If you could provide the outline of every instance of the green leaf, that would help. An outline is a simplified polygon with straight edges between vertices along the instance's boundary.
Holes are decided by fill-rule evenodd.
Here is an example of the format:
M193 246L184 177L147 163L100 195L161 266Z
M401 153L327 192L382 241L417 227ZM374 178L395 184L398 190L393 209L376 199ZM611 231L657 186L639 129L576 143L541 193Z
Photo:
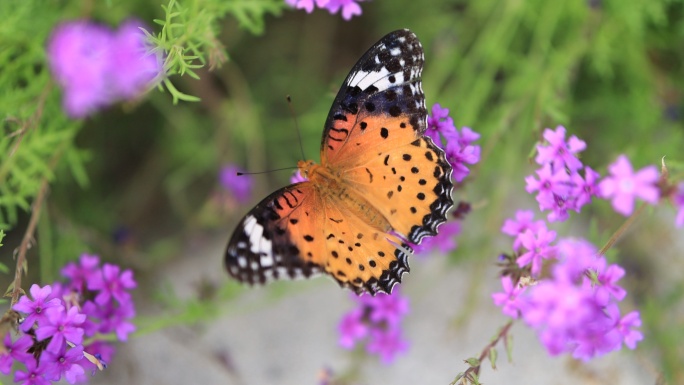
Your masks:
M497 349L493 348L491 348L489 352L489 358L491 365L492 369L496 370L496 362L498 357L498 353Z
M477 367L481 365L481 363L479 359L475 357L472 357L465 360L463 361L466 363L471 367Z
M513 338L512 334L508 333L506 337L505 344L508 361L510 363L514 362L513 361L512 351L513 349Z

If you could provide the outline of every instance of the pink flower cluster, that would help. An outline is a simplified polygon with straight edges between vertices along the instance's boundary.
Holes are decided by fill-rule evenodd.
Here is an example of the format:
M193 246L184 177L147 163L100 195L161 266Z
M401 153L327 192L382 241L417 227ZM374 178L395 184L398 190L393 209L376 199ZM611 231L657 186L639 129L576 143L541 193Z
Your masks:
M501 232L513 237L513 255L501 257L506 269L501 280L503 291L492 295L494 302L506 316L522 319L536 331L542 343L551 355L570 353L576 358L586 360L620 349L624 345L633 350L644 336L638 330L641 324L639 313L634 311L622 316L618 304L626 295L626 291L617 283L626 273L619 265L609 264L593 245L586 241L574 239L558 239L555 231L549 230L544 220L535 220L533 211L516 211L515 218L506 220ZM559 126L555 131L547 129L543 132L546 143L538 145L536 161L541 167L534 176L526 177L527 192L535 193L541 211L551 211L547 216L548 221L561 221L568 218L568 210L578 211L595 198L610 199L615 212L631 216L637 198L651 204L659 203L662 188L680 209L675 223L684 222L684 185L663 189L656 167L649 166L635 172L626 156L622 155L608 167L609 175L601 180L600 175L580 162L576 155L586 148L586 144L575 136L565 139L565 128Z
M114 352L114 347L97 336L113 334L123 342L135 328L129 321L135 316L134 305L129 291L137 286L130 269L122 272L118 266L106 264L100 268L99 257L83 254L78 264L69 262L61 272L69 280L66 284L56 283L42 287L34 284L30 289L31 297L22 296L12 309L23 314L19 327L19 337L14 340L9 332L4 338L5 353L0 354L0 373L10 374L14 361L23 364L25 369L15 371L14 382L26 384L48 384L63 378L71 384L88 381L87 372L103 367L111 358Z
M514 318L521 318L536 331L542 343L551 355L557 355L568 352L578 359L587 360L621 348L623 343L632 350L644 336L636 329L642 324L637 310L621 316L617 303L626 297L626 291L617 284L625 272L621 267L615 264L609 265L593 245L583 240L561 239L555 247L556 252L553 258L556 262L551 269L551 276L527 285L522 280L516 283L510 276L504 276L501 280L504 291L492 295L495 304L502 308L503 313Z
M463 127L460 132L456 128L447 108L443 108L438 104L434 104L431 113L428 117L427 129L425 135L430 137L434 143L445 151L448 162L452 165L453 171L452 176L456 182L461 182L468 176L470 172L466 165L478 163L480 159L480 146L471 144L475 141L479 139L480 135L468 127Z
M354 16L361 15L362 11L358 3L366 0L284 0L287 4L298 9L304 9L307 13L311 13L314 9L316 7L323 9L327 9L331 14L335 14L340 11L344 20L348 21Z
M635 198L639 198L651 204L657 204L659 197L657 186L658 173L654 165L635 172L625 154L620 156L617 161L607 168L611 175L599 181L600 175L588 166L584 167L575 155L586 148L585 142L572 135L566 143L565 136L566 132L564 127L558 126L555 131L547 128L543 134L546 143L538 144L535 161L542 167L536 171L537 177L531 175L525 178L527 192L535 193L541 211L551 211L546 218L550 221L564 221L569 217L568 210L579 212L583 206L591 202L593 197L610 199L614 208L617 212L627 216L633 212ZM583 169L584 176L579 172Z
M431 138L434 144L445 150L446 157L453 169L453 177L456 182L461 182L469 175L470 171L467 165L476 164L480 159L480 146L471 144L481 136L468 127L464 127L459 131L456 127L453 120L449 115L449 110L437 103L432 106L431 113L428 117L425 135ZM455 237L461 233L461 214L458 208L454 213L454 219L440 226L438 234L433 237L425 238L420 245L411 245L417 255L424 255L431 251L437 250L444 254L448 253L456 249L457 245Z
M356 302L357 306L343 317L339 325L340 337L339 343L343 348L352 349L360 341L365 340L367 353L379 355L383 363L391 363L399 353L404 352L408 347L408 343L401 337L401 322L409 309L408 299L400 294L396 287L391 295L382 293L375 296L367 295L358 296L352 295L352 299Z
M146 36L140 29L144 25L136 20L128 20L115 32L104 26L88 21L73 21L62 24L55 28L49 41L47 51L49 64L55 80L63 88L64 108L68 115L74 118L81 118L120 100L128 100L138 96L160 78L163 68L161 55L152 54L145 43Z

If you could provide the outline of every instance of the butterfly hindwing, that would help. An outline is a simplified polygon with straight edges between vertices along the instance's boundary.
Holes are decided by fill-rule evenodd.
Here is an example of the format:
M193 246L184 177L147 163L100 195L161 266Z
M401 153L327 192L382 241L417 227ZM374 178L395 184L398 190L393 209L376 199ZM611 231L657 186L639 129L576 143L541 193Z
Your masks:
M360 218L338 207L335 201L318 195L312 183L304 182L281 189L267 197L246 215L234 233L226 251L225 264L230 275L243 282L254 284L262 284L278 278L306 278L324 271L344 287L348 287L358 293L366 291L371 293L389 292L396 283L400 282L402 274L408 271L407 253L411 247L402 244L400 239L375 228Z
M326 218L324 224L325 248L327 255L325 270L343 286L347 287L360 294L365 291L374 294L378 292L389 293L394 285L400 282L403 273L409 271L408 262L408 255L411 251L410 247L406 245L397 237L373 226L366 220L348 211L348 207L338 201L331 199L324 203Z
M322 271L320 260L322 256L316 244L307 240L324 239L319 236L323 218L316 208L318 198L310 181L281 188L263 200L246 215L235 230L226 250L225 265L230 275L243 282L252 284L261 283L280 278L298 278L309 277Z

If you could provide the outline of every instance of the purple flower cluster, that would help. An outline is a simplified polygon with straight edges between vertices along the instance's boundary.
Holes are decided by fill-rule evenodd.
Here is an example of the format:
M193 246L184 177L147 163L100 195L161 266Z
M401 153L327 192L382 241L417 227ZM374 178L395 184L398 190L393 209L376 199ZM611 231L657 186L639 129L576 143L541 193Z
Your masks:
M238 172L243 172L243 170L234 165L227 165L221 169L219 175L219 181L221 186L232 194L239 203L248 203L252 196L253 186L254 180L248 175L237 175Z
M430 137L435 144L445 150L446 155L448 162L453 166L453 177L456 182L462 182L469 174L469 170L465 164L471 165L480 161L480 146L472 145L473 142L479 139L480 135L468 127L463 127L460 132L456 128L447 108L443 108L438 104L434 104L431 113L428 117L428 125L425 135Z
M26 370L15 370L15 382L26 384L48 384L63 378L71 384L88 381L86 373L102 367L113 356L113 348L109 343L97 340L102 336L113 333L123 342L135 328L129 321L135 315L134 306L129 291L137 286L130 269L122 272L119 267L108 264L100 267L99 257L83 254L78 264L70 263L63 268L62 273L69 280L66 284L56 283L42 287L34 284L30 289L31 296L22 296L12 309L24 315L19 325L20 335L13 341L10 332L4 337L5 353L0 354L0 373L9 374L15 361L24 365Z
M512 256L502 255L505 268L501 281L504 291L492 295L494 302L506 316L522 319L536 331L542 343L551 355L570 353L576 358L586 360L620 349L624 345L633 350L644 336L638 330L641 324L639 312L634 311L622 316L618 305L626 296L626 291L617 283L625 274L624 269L615 264L609 264L593 245L584 240L566 239L557 240L556 232L549 230L544 220L535 220L533 211L520 211L516 213L515 218L506 220L501 231L514 238ZM636 197L650 204L657 204L662 191L666 191L680 211L684 211L684 185L674 187L661 180L655 167L649 166L635 172L626 156L622 155L608 167L609 175L600 180L600 175L590 168L583 165L576 155L586 148L586 144L575 136L565 139L565 129L559 126L555 131L546 128L544 135L546 143L538 145L536 161L541 167L536 173L537 177L529 176L525 179L528 192L535 193L541 210L551 210L546 219L550 221L566 220L569 210L578 211L594 198L610 199L613 207L619 214L632 215ZM684 214L679 214L675 222L684 221Z
M340 11L344 20L348 21L354 16L359 16L362 12L359 2L366 1L364 0L284 0L287 4L297 9L304 9L307 13L311 13L314 9L316 7L323 9L327 9L331 14L335 14Z
M120 100L128 100L138 96L159 79L163 71L162 56L151 53L145 42L146 36L140 28L144 27L142 23L136 20L128 20L115 32L104 26L88 21L72 21L57 26L53 32L47 47L49 65L56 81L64 90L64 108L70 117L81 118Z
M626 297L626 292L617 283L624 274L624 270L617 265L609 265L593 245L583 240L561 239L556 247L555 262L552 268L550 277L526 285L522 279L516 284L510 276L504 276L501 280L504 291L492 295L495 304L502 308L503 313L514 318L521 318L536 331L542 343L551 355L570 353L577 359L587 360L620 349L624 343L629 349L634 349L643 336L637 329L641 324L639 313L634 311L621 317L617 303Z
M401 322L409 309L408 299L400 294L397 287L391 295L382 293L375 296L366 295L358 296L351 296L358 306L343 317L339 325L340 337L339 342L342 347L352 349L360 341L365 340L367 353L379 355L382 362L388 364L394 360L397 354L404 352L408 347L408 343L401 338Z
M551 211L546 218L550 221L564 221L569 217L568 210L579 212L583 206L591 202L593 197L611 199L613 206L617 212L627 216L633 212L635 197L652 204L657 203L659 196L657 187L658 173L654 166L649 166L635 173L627 157L622 155L608 169L611 175L599 181L600 175L588 166L584 166L575 155L586 148L586 143L573 135L566 141L565 136L566 132L564 127L558 126L555 131L546 128L543 135L546 142L537 146L537 155L535 160L541 167L536 171L537 177L531 175L525 178L527 192L535 193L541 211Z

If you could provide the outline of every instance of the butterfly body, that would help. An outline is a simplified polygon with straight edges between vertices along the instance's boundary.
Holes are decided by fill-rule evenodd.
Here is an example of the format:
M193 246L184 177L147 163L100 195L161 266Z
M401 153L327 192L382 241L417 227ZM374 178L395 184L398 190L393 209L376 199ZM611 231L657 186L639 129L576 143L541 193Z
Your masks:
M234 233L226 252L226 266L229 274L241 281L251 283L263 283L273 279L306 277L326 272L340 284L357 292L389 292L408 269L408 255L412 252L410 244L419 244L423 237L435 235L440 224L446 221L446 213L452 206L451 167L445 159L444 152L423 134L426 128L426 110L420 82L423 60L422 47L413 33L407 30L400 30L388 34L371 48L354 67L341 87L326 121L321 146L321 164L302 160L297 165L307 181L288 186L270 195L247 214Z

